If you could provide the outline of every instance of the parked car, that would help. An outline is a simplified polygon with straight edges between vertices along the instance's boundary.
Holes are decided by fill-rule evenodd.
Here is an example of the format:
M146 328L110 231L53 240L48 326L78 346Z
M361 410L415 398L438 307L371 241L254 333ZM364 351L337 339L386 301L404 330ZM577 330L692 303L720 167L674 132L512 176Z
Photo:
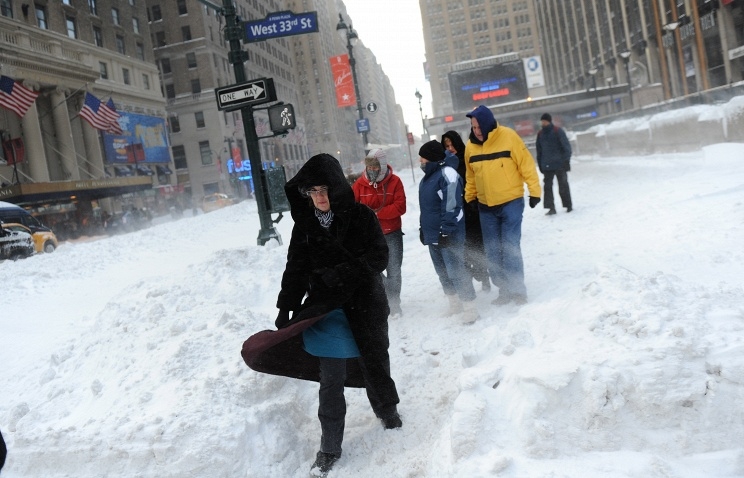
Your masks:
M21 224L15 223L4 223L3 227L8 230L23 232L30 234L33 240L36 252L52 253L58 246L58 240L56 236L52 231L38 230L32 233L31 229Z
M0 222L0 260L11 259L13 260L30 256L35 253L34 243L31 235L25 232L16 231L4 228L4 223Z
M234 199L225 194L221 193L216 193L205 196L202 203L202 209L205 213L209 212L231 205L235 203Z

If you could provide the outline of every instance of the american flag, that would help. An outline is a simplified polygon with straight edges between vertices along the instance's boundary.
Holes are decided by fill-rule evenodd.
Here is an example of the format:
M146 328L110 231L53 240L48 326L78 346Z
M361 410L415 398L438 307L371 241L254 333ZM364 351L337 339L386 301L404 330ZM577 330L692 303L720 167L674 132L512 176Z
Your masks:
M107 131L109 133L117 135L122 135L123 131L118 121L118 119L120 116L117 111L113 101L110 97L106 105L110 111L115 117L111 122Z
M4 75L0 77L0 105L15 112L18 116L23 117L29 108L34 102L39 92L27 88L22 85L11 78Z
M119 128L118 131L121 131L120 127L117 120L120 115L116 112L115 107L113 110L108 106L102 103L99 99L87 92L86 93L84 104L79 114L84 119L92 126L97 129L108 132L112 132L111 128ZM109 100L112 106L113 101Z

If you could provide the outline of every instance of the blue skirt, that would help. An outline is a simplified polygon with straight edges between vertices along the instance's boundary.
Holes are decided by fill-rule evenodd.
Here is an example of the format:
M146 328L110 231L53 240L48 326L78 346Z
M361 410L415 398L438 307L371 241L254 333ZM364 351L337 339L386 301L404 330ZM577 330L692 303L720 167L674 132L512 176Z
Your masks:
M359 357L360 353L355 341L349 325L348 320L341 308L337 308L328 313L324 318L302 332L305 351L314 356L332 358L350 358Z

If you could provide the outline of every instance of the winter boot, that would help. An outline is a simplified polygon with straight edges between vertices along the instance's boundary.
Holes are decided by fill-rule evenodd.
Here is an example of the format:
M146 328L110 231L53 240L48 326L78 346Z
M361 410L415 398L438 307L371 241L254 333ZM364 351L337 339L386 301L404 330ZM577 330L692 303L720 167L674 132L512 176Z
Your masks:
M327 453L320 451L316 454L316 459L310 470L310 475L320 477L326 477L333 466L340 456L332 453Z
M462 323L466 325L472 324L478 320L479 316L478 310L475 305L475 301L471 301L467 302L463 302L463 312L461 318Z
M454 295L447 295L449 302L449 308L446 315L454 315L459 313L463 310L462 307L462 303L457 295L453 294Z
M548 212L544 215L553 215L557 214L555 208L550 208Z
M381 418L382 424L385 429L394 429L402 427L402 421L400 415L396 412L389 416Z

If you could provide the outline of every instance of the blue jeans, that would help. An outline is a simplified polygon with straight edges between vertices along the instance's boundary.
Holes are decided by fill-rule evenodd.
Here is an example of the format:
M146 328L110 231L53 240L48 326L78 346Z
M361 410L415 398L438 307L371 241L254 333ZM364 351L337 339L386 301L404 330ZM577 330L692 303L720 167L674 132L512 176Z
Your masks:
M493 283L500 289L499 294L507 297L522 296L526 298L526 288L524 282L524 270L520 244L521 240L521 225L525 203L524 198L519 198L501 205L489 207L483 205L479 205L480 218L484 244L489 263L489 270Z
M390 308L392 313L400 312L400 297L402 281L401 269L403 257L403 233L400 229L389 233L384 236L387 243L389 252L388 264L383 277L384 284Z
M475 291L470 277L466 271L464 259L464 240L462 239L455 240L446 247L440 247L437 245L429 245L429 251L434 267L444 291L445 295L451 295L458 294L461 301L469 302L475 299Z

